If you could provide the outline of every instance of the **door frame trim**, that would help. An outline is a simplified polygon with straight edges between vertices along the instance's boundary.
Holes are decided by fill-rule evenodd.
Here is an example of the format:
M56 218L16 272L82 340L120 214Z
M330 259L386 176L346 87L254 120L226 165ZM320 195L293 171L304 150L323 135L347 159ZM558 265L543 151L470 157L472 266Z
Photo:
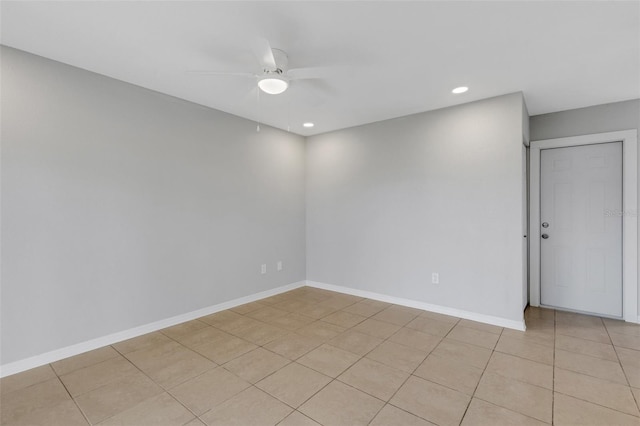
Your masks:
M623 197L623 220L622 253L623 269L622 273L623 291L623 320L636 323L640 322L638 314L638 277L637 273L638 261L638 181L638 162L637 129L619 131L542 140L530 141L530 217L529 228L530 292L529 297L531 306L540 306L540 229L538 225L540 221L540 151L544 149L617 142L622 142L623 147L622 156L623 175L622 179Z

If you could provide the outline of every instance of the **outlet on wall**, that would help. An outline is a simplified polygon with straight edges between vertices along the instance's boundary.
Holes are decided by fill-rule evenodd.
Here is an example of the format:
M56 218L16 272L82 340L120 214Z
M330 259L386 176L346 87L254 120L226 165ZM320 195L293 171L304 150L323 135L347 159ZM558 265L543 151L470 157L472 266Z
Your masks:
M262 264L261 267L261 274L266 274L267 272L267 266L266 264Z
M282 261L278 261L277 264L277 271L282 271L283 267L283 265Z
M439 284L439 273L432 273L432 283L435 284Z

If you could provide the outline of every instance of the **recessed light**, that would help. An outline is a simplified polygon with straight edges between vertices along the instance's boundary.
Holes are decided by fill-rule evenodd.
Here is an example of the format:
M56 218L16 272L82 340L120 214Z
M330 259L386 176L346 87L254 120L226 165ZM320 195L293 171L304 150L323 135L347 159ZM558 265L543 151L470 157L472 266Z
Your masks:
M303 127L307 128L311 128L314 127L314 123L310 122L305 122L304 124L303 122Z
M462 87L458 87L452 90L452 93L457 94L459 94L467 92L469 90L468 87L464 86L460 86Z

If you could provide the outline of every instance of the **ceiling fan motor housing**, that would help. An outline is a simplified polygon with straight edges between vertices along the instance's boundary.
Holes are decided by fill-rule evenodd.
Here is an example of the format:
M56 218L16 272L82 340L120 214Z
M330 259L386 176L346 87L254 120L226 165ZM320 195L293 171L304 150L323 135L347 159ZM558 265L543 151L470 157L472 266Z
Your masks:
M265 69L265 74L271 74L276 73L281 75L285 74L288 68L288 58L287 54L283 51L279 49L273 48L272 50L276 65L276 70L271 70Z

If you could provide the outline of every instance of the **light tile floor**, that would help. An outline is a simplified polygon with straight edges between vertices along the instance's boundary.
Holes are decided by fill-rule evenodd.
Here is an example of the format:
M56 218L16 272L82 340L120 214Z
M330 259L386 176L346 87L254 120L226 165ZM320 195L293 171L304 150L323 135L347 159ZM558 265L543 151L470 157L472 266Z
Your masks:
M46 365L1 380L1 425L243 425L466 425L640 425L640 326L607 319L534 308L526 310L527 332L520 332L401 306L305 287Z

